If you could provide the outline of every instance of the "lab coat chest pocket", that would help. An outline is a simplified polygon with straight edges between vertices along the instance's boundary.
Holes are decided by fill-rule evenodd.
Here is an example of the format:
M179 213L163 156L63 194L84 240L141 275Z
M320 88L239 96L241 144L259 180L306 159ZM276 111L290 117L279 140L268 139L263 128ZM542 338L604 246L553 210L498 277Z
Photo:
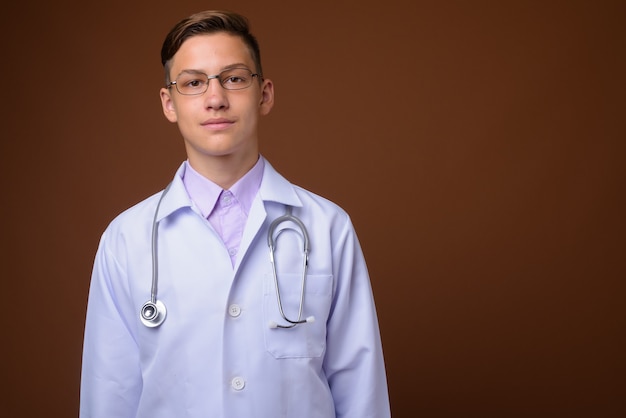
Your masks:
M269 324L273 322L283 325L288 325L288 322L283 319L280 313L273 274L267 274L264 279L264 303L263 307L265 344L267 351L276 358L310 358L323 356L326 345L326 322L330 311L332 296L332 275L307 275L302 312L302 319L313 316L315 321L296 325L292 328L271 328ZM300 303L303 274L278 272L278 281L283 311L286 317L295 321L298 317Z

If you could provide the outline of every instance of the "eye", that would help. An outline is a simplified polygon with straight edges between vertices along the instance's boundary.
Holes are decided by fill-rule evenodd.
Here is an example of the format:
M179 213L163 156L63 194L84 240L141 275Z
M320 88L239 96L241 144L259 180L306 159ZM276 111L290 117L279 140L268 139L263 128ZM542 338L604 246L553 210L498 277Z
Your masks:
M176 87L178 91L182 94L187 95L193 95L202 94L206 89L208 85L209 78L204 73L193 71L188 71L180 74L176 81Z
M247 70L243 69L233 69L222 72L220 76L221 84L227 88L244 86L249 83L250 74Z
M201 87L204 83L204 81L200 79L188 79L184 80L180 80L182 81L182 86L186 88L197 88Z
M247 82L247 78L243 76L237 75L229 75L223 79L223 84L239 84Z

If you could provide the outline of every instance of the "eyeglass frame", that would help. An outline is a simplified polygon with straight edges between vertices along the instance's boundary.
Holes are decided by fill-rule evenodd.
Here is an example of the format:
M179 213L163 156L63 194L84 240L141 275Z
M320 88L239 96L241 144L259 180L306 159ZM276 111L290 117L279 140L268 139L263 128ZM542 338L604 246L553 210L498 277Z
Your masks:
M260 80L264 80L262 74L258 73L254 73L249 69L245 67L234 67L232 68L227 68L214 75L209 75L201 71L191 70L186 70L180 73L175 80L169 82L165 87L165 88L169 89L173 86L175 86L178 93L185 96L195 96L200 95L205 93L208 89L209 84L211 79L217 79L221 87L225 90L230 91L234 91L243 90L248 88L252 85L252 81L248 86L237 88L229 88L225 87L220 77L223 73L234 70L244 70L249 72L252 80L255 77L259 77ZM196 93L182 93L178 87L177 80L180 75L185 72L199 74L206 76L207 80L205 85L206 87L202 92Z

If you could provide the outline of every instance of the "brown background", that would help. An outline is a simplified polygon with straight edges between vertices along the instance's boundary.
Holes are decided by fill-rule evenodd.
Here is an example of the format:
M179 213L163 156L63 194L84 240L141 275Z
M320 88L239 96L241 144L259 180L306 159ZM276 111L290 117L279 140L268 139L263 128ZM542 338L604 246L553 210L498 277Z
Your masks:
M2 215L2 398L0 415L8 417L77 416L82 332L91 265L100 234L115 214L164 187L185 155L177 129L162 117L157 93L163 81L158 52L164 35L177 20L201 9L226 7L247 14L261 43L266 76L275 81L277 105L262 126L262 153L290 180L338 202L352 215L369 264L381 325L394 417L626 417L625 317L625 94L626 8L623 1L324 1L131 1L83 2L70 0L54 2L14 2L2 11L2 110L1 143Z

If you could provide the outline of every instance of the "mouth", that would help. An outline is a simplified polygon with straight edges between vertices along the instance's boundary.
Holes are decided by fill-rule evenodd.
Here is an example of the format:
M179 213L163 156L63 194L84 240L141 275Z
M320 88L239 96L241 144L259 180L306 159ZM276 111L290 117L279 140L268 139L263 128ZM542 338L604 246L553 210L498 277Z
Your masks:
M201 123L202 127L212 130L221 130L226 129L230 127L234 124L234 121L229 119L223 118L212 118Z

